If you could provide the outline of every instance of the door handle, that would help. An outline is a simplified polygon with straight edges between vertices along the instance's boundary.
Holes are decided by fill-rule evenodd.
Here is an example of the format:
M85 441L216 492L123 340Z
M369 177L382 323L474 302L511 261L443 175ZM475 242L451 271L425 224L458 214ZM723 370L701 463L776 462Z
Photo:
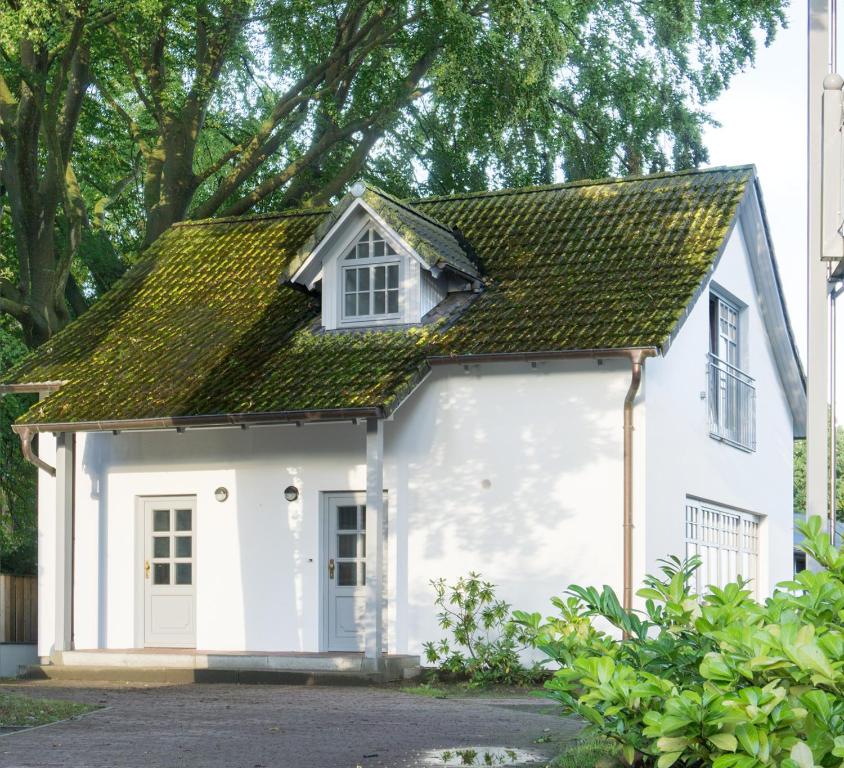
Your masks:
M150 564L148 560L145 561L144 570L144 574L146 579L149 579L150 575Z
M328 560L328 567L329 579L334 579L335 567L335 562L333 558Z

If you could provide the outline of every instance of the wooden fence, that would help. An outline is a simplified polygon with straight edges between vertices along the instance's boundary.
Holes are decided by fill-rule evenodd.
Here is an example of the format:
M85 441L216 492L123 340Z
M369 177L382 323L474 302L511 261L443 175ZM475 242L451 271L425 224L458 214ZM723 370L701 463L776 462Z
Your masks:
M37 577L6 574L0 574L0 642L19 643L37 642Z

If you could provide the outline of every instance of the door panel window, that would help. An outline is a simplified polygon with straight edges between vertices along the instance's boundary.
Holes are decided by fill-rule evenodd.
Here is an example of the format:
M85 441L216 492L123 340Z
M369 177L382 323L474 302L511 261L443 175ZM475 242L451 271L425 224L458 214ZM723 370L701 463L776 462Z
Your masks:
M337 530L335 548L337 567L337 586L365 586L365 568L366 546L365 540L366 510L365 505L341 505L336 508L337 521Z
M193 515L191 509L185 509L167 510L158 509L153 511L152 559L153 581L155 585L166 585L170 584L185 585L192 585L192 564L193 546L192 521Z

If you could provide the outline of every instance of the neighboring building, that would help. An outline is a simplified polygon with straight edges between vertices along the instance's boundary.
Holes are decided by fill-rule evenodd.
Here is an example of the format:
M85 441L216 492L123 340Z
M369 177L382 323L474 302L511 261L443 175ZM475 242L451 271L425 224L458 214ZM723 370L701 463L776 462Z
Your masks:
M366 651L362 668L378 669L383 654L419 654L422 642L440 636L429 580L480 571L514 607L545 612L569 584L611 584L626 595L666 554L703 554L702 583L749 576L761 595L792 572L792 439L805 429L804 382L789 325L753 168L739 167L402 202L360 183L335 208L178 224L164 234L136 267L88 312L6 376L4 391L39 391L44 398L15 425L29 456L39 464L39 654L58 663L82 663L69 649L196 648L253 655L249 658L211 654L199 661L158 653L151 664L317 664L335 652ZM126 655L92 654L97 664L126 663ZM309 652L327 657L263 657L269 652Z

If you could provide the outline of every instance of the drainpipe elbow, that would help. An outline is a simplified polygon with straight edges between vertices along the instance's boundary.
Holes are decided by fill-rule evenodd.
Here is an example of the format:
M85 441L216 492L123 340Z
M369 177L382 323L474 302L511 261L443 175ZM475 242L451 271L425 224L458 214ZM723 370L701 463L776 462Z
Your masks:
M56 469L43 460L33 451L32 442L34 435L33 429L27 427L23 427L18 430L21 443L22 451L24 457L27 461L48 474L54 478L56 475Z

